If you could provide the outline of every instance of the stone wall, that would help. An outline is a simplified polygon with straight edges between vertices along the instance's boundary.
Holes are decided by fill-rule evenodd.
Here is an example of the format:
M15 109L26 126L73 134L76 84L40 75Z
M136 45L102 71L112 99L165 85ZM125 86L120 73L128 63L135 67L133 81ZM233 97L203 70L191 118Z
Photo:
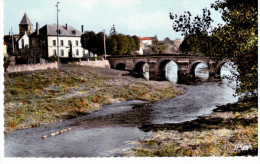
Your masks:
M100 61L85 61L75 62L75 64L84 66L99 67L106 68L110 68L110 66L108 60L104 60Z
M58 67L57 62L53 62L55 63L39 64L35 64L25 65L27 64L19 65L10 66L7 68L7 72L20 72L29 71L42 70L50 68L51 69L53 68L57 69Z

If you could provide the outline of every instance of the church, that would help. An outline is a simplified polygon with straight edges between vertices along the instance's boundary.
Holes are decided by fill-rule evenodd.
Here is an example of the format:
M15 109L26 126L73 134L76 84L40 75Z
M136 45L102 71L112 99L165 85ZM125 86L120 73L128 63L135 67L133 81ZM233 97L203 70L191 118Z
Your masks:
M10 54L14 55L18 53L20 53L21 49L29 48L29 35L33 33L33 25L30 20L26 13L25 13L21 21L20 20L19 29L19 34L13 34L13 32L11 31L9 31L9 35L5 35L4 38L4 42L6 43L7 49L7 53Z

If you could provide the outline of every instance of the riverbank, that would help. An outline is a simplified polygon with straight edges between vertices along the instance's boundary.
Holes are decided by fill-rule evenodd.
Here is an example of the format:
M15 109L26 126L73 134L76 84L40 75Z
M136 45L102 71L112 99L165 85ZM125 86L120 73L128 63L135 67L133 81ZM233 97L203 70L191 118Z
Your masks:
M139 128L145 131L153 131L153 137L133 144L139 144L139 148L134 149L126 152L125 156L160 156L182 157L185 156L258 156L258 119L257 98L238 101L237 103L221 106L214 110L213 113L208 116L200 117L196 120L175 124L168 124L146 125Z
M172 83L168 82L147 81L141 78L135 78L128 76L128 72L104 68L97 68L85 66L67 65L63 65L59 71L55 69L51 69L39 71L12 73L5 74L4 92L5 96L4 103L5 133L7 133L14 130L21 129L54 123L88 114L100 109L105 105L130 100L140 100L152 102L173 98L181 94L182 94L182 89Z

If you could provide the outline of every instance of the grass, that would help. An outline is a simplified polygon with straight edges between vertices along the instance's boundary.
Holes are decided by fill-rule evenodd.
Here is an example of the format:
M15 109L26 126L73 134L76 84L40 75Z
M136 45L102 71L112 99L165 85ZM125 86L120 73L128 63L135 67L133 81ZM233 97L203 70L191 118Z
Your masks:
M5 130L6 133L14 130L32 127L53 123L87 114L100 109L105 105L113 102L113 100L118 100L122 101L129 100L157 101L164 99L172 98L182 93L182 91L174 86L170 86L159 89L153 88L144 81L136 81L134 80L121 84L120 77L116 79L112 77L108 77L88 71L86 67L80 66L67 66L58 71L54 69L50 69L41 71L14 73L5 74L4 106Z
M239 103L223 106L215 110L213 114L190 122L168 125L160 125L152 127L150 130L154 130L154 136L150 139L140 141L140 147L127 152L135 156L170 156L176 157L193 156L242 156L256 156L258 151L258 119L257 100L253 101L247 100Z

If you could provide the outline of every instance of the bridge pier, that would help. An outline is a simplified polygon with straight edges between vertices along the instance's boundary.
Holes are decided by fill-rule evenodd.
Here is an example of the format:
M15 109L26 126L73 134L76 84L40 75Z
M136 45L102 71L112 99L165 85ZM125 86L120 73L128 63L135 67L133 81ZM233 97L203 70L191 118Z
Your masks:
M217 81L221 80L221 77L218 73L214 72L209 72L209 76L208 81L211 82Z
M183 84L190 84L190 83L195 81L195 77L191 74L186 71L178 71L178 83Z
M148 62L149 66L149 75L151 80L157 80L158 78L158 76L159 72L157 68L157 64L156 60L151 60Z

